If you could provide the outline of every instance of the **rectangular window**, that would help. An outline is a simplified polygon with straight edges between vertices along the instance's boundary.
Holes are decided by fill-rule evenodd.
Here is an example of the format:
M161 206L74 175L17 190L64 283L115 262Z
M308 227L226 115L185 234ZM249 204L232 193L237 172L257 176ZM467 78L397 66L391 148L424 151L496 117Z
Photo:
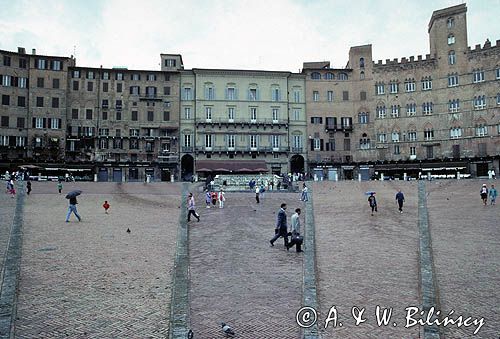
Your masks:
M429 141L429 140L433 140L434 138L434 130L425 130L424 133L424 140Z
M400 115L400 106L398 105L392 105L391 108L391 117L394 118L398 118Z
M21 107L25 107L26 105L26 97L22 96L19 96L18 99L18 106Z
M205 90L205 100L215 100L215 89L212 87L207 87Z
M455 100L450 100L448 104L448 109L450 113L454 113L459 111L460 109L459 99L453 99Z
M399 142L400 140L400 136L399 132L392 132L391 135L391 141L394 142Z
M107 99L103 99L102 102L102 108L105 109L109 108L109 100Z
M344 151L349 151L351 150L351 146L350 139L346 139L348 138L344 139Z
M482 96L478 96L474 97L473 101L474 109L476 110L480 110L486 108L486 98L483 94Z
M88 82L87 85L87 91L93 91L93 82Z
M300 90L294 90L294 101L295 103L299 103L301 98L300 98L301 96L301 94Z
M123 73L116 73L115 76L115 80L123 81L124 80L124 76Z
M212 107L205 107L205 118L207 122L210 122L212 118Z
M28 80L28 79L23 77L19 77L18 80L18 87L21 88L27 88Z
M94 72L92 71L87 71L87 77L85 78L90 79L94 79L95 77Z
M187 87L183 89L183 99L186 100L190 100L194 99L192 97L192 89Z
M272 148L275 150L279 149L280 143L280 136L278 135L272 135L271 138L272 144Z
M55 97L53 97L52 100L52 108L59 108L59 98Z
M42 97L36 97L36 107L44 107L44 98Z
M192 145L191 139L192 139L190 134L185 134L184 137L184 147L191 147Z
M147 121L154 121L154 111L148 111L147 114Z
M376 93L377 95L381 95L385 94L385 85L383 83L380 83L376 84Z
M235 135L232 134L227 136L227 145L229 149L234 149L235 147Z
M228 110L228 118L229 122L234 122L234 118L235 114L234 115L235 108L233 107L229 107Z
M116 100L115 102L115 106L117 110L121 110L123 108L122 101L123 100Z
M73 85L72 87L74 91L78 91L79 89L79 81L75 80L74 82L73 80Z
M459 75L453 74L452 74L448 76L448 87L454 87L459 85L458 76Z
M36 118L35 119L35 128L40 129L44 128L44 123L43 118L38 117Z
M129 135L132 137L138 137L140 132L139 129L129 129Z
M157 77L156 78L156 74L148 74L147 77L147 81L156 81Z
M103 111L102 114L102 120L107 120L108 118L108 113L107 111Z
M416 87L415 85L415 81L413 80L411 81L409 81L405 82L405 91L408 92L414 92Z
M108 82L104 82L103 85L103 92L108 92L109 88L109 84Z
M394 145L394 155L399 155L400 153L400 145Z
M412 156L416 156L416 147L414 146L410 146L409 151L410 155Z
M93 113L92 109L86 109L86 119L88 120L92 120L93 118Z
M227 91L226 100L234 100L236 99L235 92L235 88L233 88L229 87L228 89L227 87Z
M2 116L1 119L1 127L9 127L9 116Z
M27 60L23 58L19 59L19 68L21 68L26 69L27 67Z
M4 55L3 58L3 65L6 66L11 66L11 57L9 56Z
M258 136L256 135L250 135L250 144L251 150L256 150L258 146L257 142Z
M377 106L376 110L377 112L377 117L380 119L384 119L386 116L386 107L384 106Z
M123 84L121 83L117 83L117 87L115 88L117 88L117 92L120 93L123 91Z
M170 121L170 112L168 111L164 111L163 114L163 121Z
M274 88L273 87L271 95L272 94L271 98L272 96L272 101L280 101L280 92L279 88Z
M79 117L79 110L77 109L72 109L72 119L78 119Z
M2 85L5 86L11 86L12 81L12 77L8 75L3 75L2 78Z
M44 59L38 59L37 62L37 68L40 69L46 69L46 60Z
M54 71L58 71L61 70L61 61L58 60L54 60L52 64L52 68Z
M249 89L249 100L252 101L256 101L257 99L257 89L253 88L251 89Z
M476 136L480 137L484 137L484 136L488 135L488 133L487 126L480 125L476 127Z
M10 105L10 96L8 95L2 95L2 105Z
M422 90L424 91L433 89L432 88L432 79L430 77L426 77L422 79Z
M60 129L60 119L56 119L55 118L51 119L48 120L52 121L50 123L51 127L49 128L54 129Z
M272 108L272 117L273 123L277 123L279 119L279 109L277 108Z
M314 124L322 124L323 120L322 117L311 117L311 123Z
M60 87L60 79L56 78L54 78L52 82L53 82L52 88L57 89L61 88Z
M138 111L132 111L131 114L131 120L134 121L138 121Z
M399 84L396 82L391 82L390 85L390 92L391 94L395 94L398 93L399 88Z
M454 139L462 137L462 128L456 127L450 129L450 138Z
M477 70L473 71L473 81L474 83L483 82L485 81L485 74L483 70Z
M212 148L212 135L210 134L206 134L205 137L205 148L209 148L208 149Z
M334 94L333 91L327 91L327 101L332 102L334 98Z
M293 111L293 118L295 121L299 121L301 118L301 110L297 108L294 108Z
M380 133L382 134L378 134L378 139L379 143L386 143L387 141L387 137L385 133Z
M103 72L102 75L102 80L108 80L110 79L109 72Z
M251 107L250 110L250 116L251 122L256 122L257 118L257 108L255 107Z
M115 118L116 121L121 121L122 119L122 112L120 111L116 111Z
M44 78L38 77L37 80L37 87L40 88L44 88Z
M348 101L349 99L349 92L347 91L343 91L343 101Z
M415 116L416 112L416 105L415 103L411 103L406 105L406 110L407 116Z
M176 67L176 60L174 59L165 59L165 66L168 67Z
M164 88L164 95L171 95L171 87L167 86L165 87Z
M16 139L16 146L19 147L24 147L25 145L26 138L21 136L17 136Z
M313 91L313 101L317 101L315 102L319 101L319 92L317 91Z
M431 102L425 102L427 103L423 103L422 108L423 115L432 115L433 111L433 103Z
M78 70L73 70L72 73L72 78L80 78L80 71Z
M191 108L189 107L185 107L184 110L184 118L187 119L191 119Z

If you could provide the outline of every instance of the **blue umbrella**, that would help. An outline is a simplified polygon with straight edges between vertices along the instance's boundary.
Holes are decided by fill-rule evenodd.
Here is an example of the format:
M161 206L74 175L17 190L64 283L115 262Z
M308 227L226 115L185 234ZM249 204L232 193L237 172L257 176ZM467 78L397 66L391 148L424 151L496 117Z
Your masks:
M80 190L75 190L70 192L66 195L66 199L70 199L75 197L81 194L83 192Z
M374 191L369 191L365 192L365 195L373 195L371 194L375 195L377 193Z

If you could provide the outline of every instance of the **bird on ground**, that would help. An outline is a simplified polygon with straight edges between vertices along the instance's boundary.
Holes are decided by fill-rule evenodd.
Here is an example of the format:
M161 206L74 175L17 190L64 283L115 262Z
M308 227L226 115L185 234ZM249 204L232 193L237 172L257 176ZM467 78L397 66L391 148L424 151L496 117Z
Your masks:
M235 334L235 333L231 327L223 322L221 324L223 332L227 335L232 336L236 335Z
M189 339L193 339L194 334L192 330L190 329L188 332L187 338Z
M130 229L128 227L126 232L128 233L131 233Z

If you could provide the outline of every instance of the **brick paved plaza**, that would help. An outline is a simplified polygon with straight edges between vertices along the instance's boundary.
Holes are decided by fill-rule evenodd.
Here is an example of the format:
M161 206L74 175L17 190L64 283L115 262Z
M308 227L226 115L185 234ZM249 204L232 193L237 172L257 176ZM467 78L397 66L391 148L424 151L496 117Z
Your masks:
M418 182L386 181L382 182L331 182L311 183L313 192L314 224L304 218L306 203L300 202L298 193L267 193L258 206L252 193L227 193L226 208L204 208L204 195L196 185L189 188L195 195L201 222L191 221L188 225L188 241L182 245L177 238L183 211L182 184L152 183L81 183L65 184L63 195L58 194L55 183L33 183L32 195L13 199L3 193L0 198L0 268L6 268L10 231L14 222L16 202L24 205L22 224L22 252L13 324L14 338L168 338L172 303L173 283L174 263L177 251L184 245L188 252L187 286L177 288L188 301L188 321L185 328L193 329L195 339L225 338L218 324L223 321L231 325L237 333L236 338L260 338L264 339L303 338L303 333L295 321L296 311L303 306L303 260L306 253L286 252L281 238L271 248L269 244L280 203L287 202L289 219L296 206L304 209L301 219L303 231L307 223L315 227L316 268L319 337L324 338L424 338L423 326L405 327L406 307L422 305L421 267ZM435 274L435 290L443 318L453 309L453 316L484 318L484 324L475 338L498 338L500 333L499 294L500 286L500 211L498 206L482 206L479 196L480 180L425 182L429 229L432 240L433 262L429 266ZM77 209L84 219L79 223L73 215L70 223L64 223L68 203L64 194L73 188L83 189ZM460 327L449 325L439 327L441 338L469 338L478 326ZM389 326L377 326L375 312L376 305L393 310ZM377 191L378 211L371 217L365 193L368 189ZM399 213L394 199L397 189L402 189L406 198L403 214ZM350 310L355 306L364 309L365 322L356 326ZM323 328L331 306L336 308L339 323ZM105 199L111 203L110 213L105 215L102 206ZM4 303L0 303L2 320L8 309ZM1 279L6 281L9 270L3 269ZM3 289L0 301L7 300Z

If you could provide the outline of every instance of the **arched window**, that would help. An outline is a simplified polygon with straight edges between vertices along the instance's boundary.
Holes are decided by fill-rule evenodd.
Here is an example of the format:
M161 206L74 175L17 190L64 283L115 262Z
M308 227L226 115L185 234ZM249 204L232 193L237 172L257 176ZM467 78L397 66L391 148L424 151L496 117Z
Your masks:
M326 80L333 80L334 78L334 74L330 72L329 72L325 74L324 77Z
M453 34L449 34L448 37L448 45L451 45L455 43L455 36Z
M345 73L340 73L339 76L339 80L348 80L348 75Z
M448 55L448 61L450 65L454 65L456 62L456 56L455 51L450 51Z
M453 28L455 23L455 22L454 18L451 17L447 19L447 27L449 28Z
M363 132L362 137L360 140L360 149L370 149L370 140L365 132L364 134Z
M366 72L362 71L360 73L360 80L364 80L365 78L365 73Z
M313 72L312 74L311 72L311 79L316 80L322 79L321 78L321 74L317 72Z
M365 66L365 61L363 57L361 57L359 61L360 67L360 68L364 68Z

